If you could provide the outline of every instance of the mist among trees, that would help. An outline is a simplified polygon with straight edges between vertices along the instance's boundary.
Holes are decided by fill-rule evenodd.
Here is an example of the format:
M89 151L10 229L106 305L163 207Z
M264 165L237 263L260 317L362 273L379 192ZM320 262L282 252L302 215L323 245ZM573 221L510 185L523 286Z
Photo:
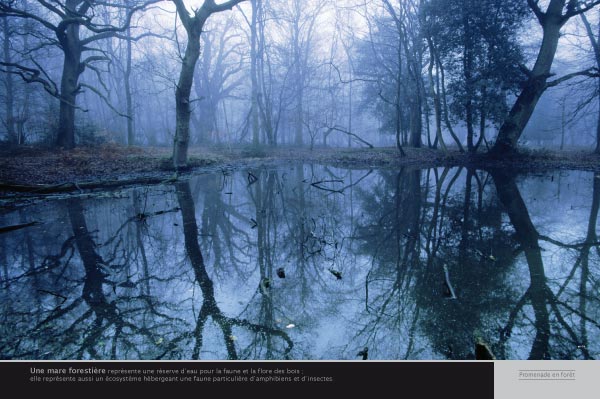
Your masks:
M150 1L128 0L98 2L78 0L58 1L4 0L0 4L2 49L1 64L2 138L7 145L39 144L67 148L109 142L132 146L173 146L173 167L186 167L189 146L244 144L255 149L279 146L382 147L395 145L402 156L405 146L492 153L500 157L521 145L533 147L599 147L598 34L600 27L595 1L401 0L356 1L310 0Z

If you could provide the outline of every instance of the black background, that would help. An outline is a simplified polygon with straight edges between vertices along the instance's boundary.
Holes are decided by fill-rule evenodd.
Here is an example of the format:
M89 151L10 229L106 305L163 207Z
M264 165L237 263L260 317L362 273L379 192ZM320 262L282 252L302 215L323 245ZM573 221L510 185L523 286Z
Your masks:
M324 395L350 395L355 398L371 394L386 398L390 393L396 398L445 398L480 399L493 398L494 362L290 362L95 362L70 361L66 362L0 362L0 382L5 393L9 387L21 395L62 396L110 393L153 394L172 395L176 393L191 394L195 396L208 394L223 395L256 395L282 398L299 394ZM32 367L39 369L72 367L82 369L92 367L108 369L193 369L197 370L223 368L232 369L296 369L301 372L295 376L333 377L333 382L308 383L296 382L243 383L179 382L30 382Z

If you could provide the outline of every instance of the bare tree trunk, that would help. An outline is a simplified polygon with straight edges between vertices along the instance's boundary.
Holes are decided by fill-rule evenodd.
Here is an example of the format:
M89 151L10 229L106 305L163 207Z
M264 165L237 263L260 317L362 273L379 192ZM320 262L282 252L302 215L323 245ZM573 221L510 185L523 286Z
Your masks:
M129 147L135 145L134 116L133 102L132 98L131 85L132 59L132 42L128 38L127 42L126 55L126 66L124 79L126 103L127 121L127 143ZM127 29L127 36L130 37L131 35L131 30L129 26Z
M581 14L581 18L586 30L587 35L593 50L596 62L596 66L600 68L600 44L597 42L600 37L600 22L598 25L598 37L594 36L594 34L591 25L584 14ZM598 95L598 117L596 129L596 143L595 152L600 154L600 95ZM600 79L597 80L598 90L600 90Z
M59 117L56 146L71 149L75 147L75 121L76 99L79 89L78 81L83 69L81 62L81 56L82 50L79 35L80 28L78 24L73 24L66 29L64 33L59 34L59 40L64 54L64 58L61 82Z
M251 46L250 51L251 65L251 108L252 138L252 145L256 148L259 144L259 105L258 98L259 94L258 92L259 88L258 84L257 69L258 58L257 53L257 33L258 7L257 0L251 0L252 11L251 26L250 25L251 33Z
M545 13L539 11L538 19L543 29L543 39L534 67L530 72L522 90L504 122L500 128L496 141L490 153L495 156L499 156L516 151L517 143L533 112L541 96L547 88L547 83L559 41L561 28L568 19L563 13L566 0L551 0Z
M441 91L443 108L443 113L444 121L449 132L454 141L457 145L460 152L464 152L464 149L458 137L455 133L450 121L445 86L445 73L443 65L440 59L436 55L436 61L437 69L440 77L438 81L440 88L438 88L438 96Z
M402 142L402 137L401 114L401 109L399 101L400 87L400 83L399 81L397 87L398 91L398 95L395 106L396 106L396 118L395 122L396 126L396 145L399 152L401 156L407 156L403 149Z
M595 153L600 154L600 94L598 97L598 117L596 129L596 142ZM596 39L594 48L597 62L597 66L600 67L600 44L598 43L598 39ZM598 25L598 37L600 40L600 22ZM599 93L600 91L600 79L598 79L597 82ZM582 14L582 17L585 18L585 14Z
M410 110L411 114L410 127L410 143L411 147L417 148L421 148L422 124L422 113L420 88L417 87L417 91L413 100L411 104Z
M348 130L352 132L353 112L353 92L352 77L349 84L349 101L348 105L349 109L348 118ZM349 149L350 148L352 143L351 142L351 138L349 135L348 137L347 145ZM326 147L326 142L325 145Z
M463 58L463 75L465 82L465 90L466 94L465 103L465 119L467 130L467 150L471 153L475 151L474 140L474 130L473 125L474 121L473 108L472 56L472 48L470 26L468 11L463 8L464 41Z
M566 124L565 105L565 101L562 101L561 108L561 140L559 149L562 151L564 148L565 136Z
M302 79L298 78L297 85L298 83L298 89L296 97L296 107L295 111L296 113L295 136L295 144L300 147L303 146L303 117L304 112L303 103L303 91L304 91ZM297 71L299 72L298 77L303 72Z
M442 134L441 101L440 103L439 89L436 93L433 74L433 70L435 65L435 53L432 41L430 37L427 37L427 42L429 47L430 53L430 62L428 70L428 76L430 89L429 90L434 102L435 123L436 133L436 138L439 143L443 151L447 151L447 147L444 141ZM438 74L436 74L436 78L439 82Z
M296 82L296 98L295 111L296 115L295 132L295 146L303 146L303 122L304 112L303 108L304 94L304 72L302 69L302 51L300 42L301 38L299 15L295 15L293 29L293 44L292 42L294 59L293 58L294 72ZM294 7L298 7L296 3Z
M598 96L598 117L596 131L596 142L595 153L600 154L600 96ZM599 89L600 91L600 79L598 82Z
M402 145L402 110L400 100L402 97L402 78L403 74L402 63L401 46L398 49L398 73L396 77L396 90L395 113L396 142L397 149L402 157L406 156L405 152Z
M270 147L277 147L277 133L278 121L274 121L275 116L273 102L273 80L271 62L268 56L265 52L265 41L266 15L263 6L264 3L260 0L257 4L257 77L260 90L257 98L260 115L260 125L265 132L266 141Z
M475 146L474 150L476 153L482 142L485 142L487 146L487 141L485 137L486 125L486 105L487 89L484 85L481 89L481 102L480 106L479 131L479 137Z
M189 134L191 112L190 97L193 81L195 68L200 55L200 38L204 24L209 17L214 13L228 10L245 0L229 0L220 4L216 4L214 0L205 0L202 6L194 11L192 16L185 6L183 0L171 0L176 4L177 13L186 31L188 40L184 57L182 63L178 84L176 90L176 128L173 151L173 163L176 170L182 169L187 167L190 132Z
M175 169L179 169L187 167L188 155L188 149L190 137L189 129L191 112L190 101L190 97L195 67L200 54L200 33L205 21L204 19L188 30L188 42L182 64L178 84L176 90L176 130L174 142L173 159Z
M10 284L9 281L9 274L7 254L8 253L6 243L6 241L3 234L0 237L0 265L4 274L0 275L5 282L5 285L1 288L8 290Z
M7 72L4 77L6 90L6 104L5 102L6 110L6 118L5 122L6 126L8 139L9 143L14 144L18 142L15 128L14 107L14 85L12 73L11 74L13 67L9 66L5 68ZM11 64L10 43L10 38L11 34L8 17L3 17L3 34L4 38L3 43L4 63Z

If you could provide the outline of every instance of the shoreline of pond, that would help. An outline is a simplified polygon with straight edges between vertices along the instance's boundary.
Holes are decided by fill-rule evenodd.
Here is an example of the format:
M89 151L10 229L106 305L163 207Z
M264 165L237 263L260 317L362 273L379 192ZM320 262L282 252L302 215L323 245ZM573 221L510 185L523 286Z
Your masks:
M114 145L104 145L93 147L83 147L68 151L30 147L0 151L0 192L32 192L36 193L79 191L89 188L110 188L135 184L158 184L197 174L245 168L256 168L274 166L289 162L302 162L354 169L381 168L385 169L447 167L461 166L478 169L500 169L518 173L531 173L555 170L583 170L598 173L600 169L600 155L590 151L572 150L559 152L544 150L523 152L499 159L493 159L483 153L475 154L462 153L455 149L444 152L440 150L425 148L405 148L406 156L401 157L395 148L300 148L283 147L254 150L249 147L197 147L190 149L190 167L185 171L176 174L171 166L170 149L166 147L126 147Z

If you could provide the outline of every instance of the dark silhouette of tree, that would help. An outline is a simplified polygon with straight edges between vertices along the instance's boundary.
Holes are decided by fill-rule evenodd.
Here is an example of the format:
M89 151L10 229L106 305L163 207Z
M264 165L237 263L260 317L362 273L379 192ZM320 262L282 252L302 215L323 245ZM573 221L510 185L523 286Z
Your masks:
M598 116L596 124L596 141L595 152L600 154L600 77L594 79L594 87L592 96L588 96L582 99L582 103L578 104L577 109L581 109L594 100L598 100L598 105L599 107L597 111ZM600 33L595 33L594 29L585 14L583 12L580 17L584 25L593 53L596 68L600 69ZM563 128L563 136L561 140L561 150L564 139L564 126ZM598 29L600 29L600 24L598 24Z
M546 275L539 243L542 237L538 232L532 222L528 211L515 182L514 176L500 171L494 171L492 174L500 200L504 206L516 233L516 238L524 252L529 271L530 280L528 289L518 302L509 319L508 323L501 331L500 343L504 343L511 334L515 318L527 302L532 305L535 318L534 323L536 333L530 350L529 359L550 359L559 355L552 352L551 337L558 335L566 334L571 344L575 346L585 359L591 358L588 348L582 343L586 333L582 331L580 337L566 321L556 295L551 289ZM598 204L595 198L591 216L597 215ZM555 317L558 326L553 326L551 315ZM578 315L585 319L585 313ZM554 328L559 330L553 335ZM584 248L589 245L586 240ZM585 266L582 273L586 273ZM590 235L588 230L588 240Z
M100 90L80 82L81 75L87 69L97 70L93 63L107 60L106 56L94 46L99 41L125 34L135 13L145 10L149 6L162 0L133 1L127 6L96 1L72 0L54 4L41 0L37 0L33 8L20 7L13 1L0 3L0 16L22 18L34 21L55 37L45 36L40 47L55 46L62 51L63 61L60 87L51 81L40 63L34 61L34 65L29 66L25 65L3 62L0 65L7 68L6 72L20 75L25 81L41 83L48 92L60 100L58 128L56 146L70 148L76 147L75 112L77 108L77 96L85 88L100 94ZM119 26L107 24L99 18L99 8L110 14L126 9L126 16ZM88 52L97 54L82 58Z
M205 0L201 7L190 13L186 7L183 0L172 0L177 9L177 14L181 21L187 34L187 42L184 56L181 63L181 68L175 96L176 108L176 128L173 151L173 161L175 169L179 169L187 167L190 136L191 99L190 98L194 77L197 62L200 56L200 39L205 23L212 14L228 10L245 0L231 0L218 4L213 0Z
M527 0L528 5L543 30L543 37L534 66L531 70L521 67L526 75L526 79L514 104L501 126L495 143L491 150L491 154L495 156L501 156L516 150L517 144L540 98L547 88L555 86L564 81L579 75L592 74L590 70L571 74L549 81L552 75L551 69L557 49L561 30L568 20L589 10L599 4L600 1L568 0L551 0L547 5L545 11L539 0Z
M287 358L293 347L293 343L286 332L265 325L252 323L245 319L229 317L223 314L218 305L215 298L214 285L206 270L204 260L198 239L198 227L196 222L195 207L188 182L176 184L176 189L178 201L181 209L186 253L193 269L195 280L202 292L202 305L198 314L195 328L193 332L187 332L171 341L161 357L174 350L180 341L189 337L193 337L195 341L191 359L199 359L203 341L203 331L209 317L213 319L222 331L228 359L238 359L238 354L234 339L232 327L241 327L257 333L263 333L278 337L284 341L286 346L283 350L283 356Z
M422 11L427 29L434 56L442 63L446 73L445 78L448 83L448 94L451 99L449 108L455 120L464 121L467 129L467 150L474 153L485 138L485 131L489 122L499 126L508 112L507 95L518 89L518 82L521 77L519 67L523 62L523 56L517 40L518 30L523 23L527 12L527 5L519 0L499 2L495 0L477 1L433 0L425 3Z

